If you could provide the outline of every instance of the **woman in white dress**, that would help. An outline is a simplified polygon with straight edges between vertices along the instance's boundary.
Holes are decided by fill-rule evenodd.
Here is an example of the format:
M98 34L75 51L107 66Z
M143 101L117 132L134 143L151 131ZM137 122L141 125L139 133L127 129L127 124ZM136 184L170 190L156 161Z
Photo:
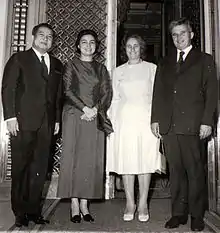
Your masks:
M132 35L126 39L125 50L128 58L128 62L116 68L113 73L112 86L113 84L113 100L109 112L109 116L113 124L114 132L109 137L107 145L107 171L116 173L122 175L126 197L126 205L123 218L125 222L133 220L136 209L134 197L134 185L135 175L138 175L139 187L139 199L137 207L138 215L138 220L144 222L148 221L149 217L148 206L147 202L149 187L151 179L151 174L161 170L161 158L158 149L158 139L152 134L150 126L151 106L153 86L156 68L156 65L142 60L145 48L145 44L142 38L137 35Z

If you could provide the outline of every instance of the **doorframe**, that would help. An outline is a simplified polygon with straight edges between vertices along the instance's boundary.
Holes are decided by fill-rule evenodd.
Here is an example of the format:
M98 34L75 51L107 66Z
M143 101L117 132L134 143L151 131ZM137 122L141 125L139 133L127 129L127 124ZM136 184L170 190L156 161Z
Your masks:
M219 96L218 98L218 111L217 115L218 121L216 131L216 133L208 143L208 180L209 202L209 212L215 215L220 216L220 116L219 118L220 105ZM220 39L219 41L220 33L220 3L216 0L204 0L203 6L204 20L204 51L214 56L216 64L218 81L219 83L220 67ZM212 3L214 4L213 11L212 10ZM218 88L218 96L220 90Z

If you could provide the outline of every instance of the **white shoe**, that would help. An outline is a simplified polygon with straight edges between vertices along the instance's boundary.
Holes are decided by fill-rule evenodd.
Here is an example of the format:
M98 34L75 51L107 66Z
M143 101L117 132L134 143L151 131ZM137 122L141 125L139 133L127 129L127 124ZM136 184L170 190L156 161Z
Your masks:
M128 213L123 215L123 220L126 221L132 221L134 218L134 213Z
M138 220L141 222L147 222L149 219L149 214L138 214Z
M132 221L134 219L134 215L136 210L136 204L133 211L133 212L128 213L124 213L123 218L124 221Z

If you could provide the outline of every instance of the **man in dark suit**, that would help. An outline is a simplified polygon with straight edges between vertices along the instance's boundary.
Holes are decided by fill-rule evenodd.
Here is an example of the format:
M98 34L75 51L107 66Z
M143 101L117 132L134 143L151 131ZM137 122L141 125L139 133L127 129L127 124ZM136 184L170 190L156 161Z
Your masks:
M32 31L33 42L31 49L13 54L7 63L4 70L2 85L2 95L4 115L8 130L11 136L12 168L12 176L11 199L12 209L16 217L15 224L19 227L23 225L27 226L30 220L38 224L43 224L47 222L41 215L41 210L42 206L41 199L47 168L51 140L53 133L57 134L59 130L60 114L60 105L62 86L62 65L60 61L54 57L49 55L48 52L52 45L54 34L52 27L45 22L34 27Z
M166 56L160 63L157 69L155 80L153 96L151 125L152 131L156 137L162 138L169 166L172 209L172 218L165 224L165 228L175 228L182 224L186 224L188 219L188 214L191 214L191 231L201 231L205 228L203 219L205 210L204 206L205 184L205 173L200 142L204 139L211 135L212 131L214 114L217 104L217 79L215 65L211 56L192 47L191 42L194 35L190 23L187 19L183 18L170 23L170 30L174 44L176 48L173 54Z

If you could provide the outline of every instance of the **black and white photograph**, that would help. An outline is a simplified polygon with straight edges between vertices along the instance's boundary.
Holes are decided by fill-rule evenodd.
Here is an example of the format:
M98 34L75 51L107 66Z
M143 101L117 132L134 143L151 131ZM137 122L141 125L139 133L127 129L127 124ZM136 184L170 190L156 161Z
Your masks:
M220 0L0 0L0 197L0 232L19 233L25 232L66 233L196 233L220 233L220 44Z

